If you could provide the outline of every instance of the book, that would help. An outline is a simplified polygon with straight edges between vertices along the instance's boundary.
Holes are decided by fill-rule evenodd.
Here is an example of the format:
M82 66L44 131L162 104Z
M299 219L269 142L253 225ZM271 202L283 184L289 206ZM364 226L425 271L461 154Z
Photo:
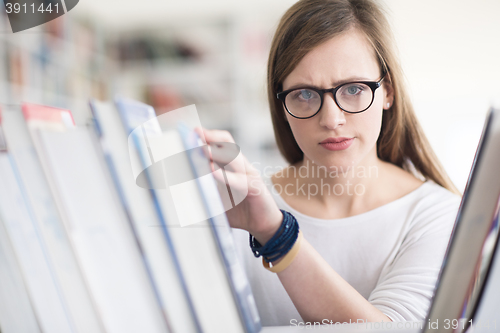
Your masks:
M166 332L168 328L150 282L139 250L112 182L102 155L97 147L97 137L87 127L64 129L64 123L68 124L70 119L62 113L55 112L50 116L60 120L59 124L52 123L46 127L42 117L35 118L31 115L43 113L33 108L23 109L45 176L48 180L60 214L67 228L74 251L99 312L106 332Z
M157 213L149 190L137 186L132 171L131 160L138 161L137 153L133 150L129 152L127 140L127 134L121 123L119 115L113 104L92 100L90 104L94 119L95 126L107 163L120 196L121 203L124 206L148 267L152 282L155 287L158 297L163 308L164 314L170 324L171 331L188 333L201 331L198 325L198 321L183 279L182 273L174 251L165 240L164 231L160 222L161 218Z
M4 150L0 154L0 218L17 260L24 283L31 302L33 311L41 331L50 332L75 332L75 330L62 295L60 287L56 280L49 262L47 252L42 243L40 234L36 224L33 220L34 214L28 202L26 191L22 185L16 164L9 152ZM30 313L25 303L26 315L29 321Z
M497 237L495 245L494 237L490 237L485 243L490 249L492 253L491 265L488 270L487 277L485 280L479 303L473 317L472 332L477 333L486 333L499 328L500 326L500 315L499 311L500 307L500 298L497 296L500 295L500 237ZM500 199L499 202L499 206L494 216L495 226L497 229L500 224Z
M41 332L30 301L29 295L24 283L22 273L17 262L14 249L13 249L0 216L0 326L3 333L32 332Z
M259 315L250 285L245 272L236 255L236 248L230 226L225 213L218 213L225 207L220 197L216 181L210 172L210 165L203 148L207 147L195 131L183 123L178 123L178 130L191 166L192 175L191 179L195 179L199 190L203 199L204 207L210 217L209 222L216 239L226 267L227 277L232 289L240 314L242 320L248 333L258 333L262 328ZM237 196L235 192L230 192L233 199ZM244 200L240 197L237 202Z
M6 148L5 136L3 132L2 123L2 110L0 110L0 151L4 151L8 148Z
M138 184L151 190L154 199L164 216L163 223L177 254L201 327L204 332L246 332L246 327L241 318L237 302L233 295L233 291L227 277L226 266L220 248L209 221L205 220L181 224L183 215L178 215L175 200L178 200L171 191L170 185L172 176L164 173L171 167L162 161L185 150L180 136L176 128L166 128L169 122L164 118L185 118L183 112L192 115L196 113L192 106L162 114L163 119L157 119L152 108L141 103L117 98L116 103L123 123L129 135L129 149L136 149L140 157L141 165L136 165L133 171ZM194 184L194 188L188 184L193 191L188 191L184 194L191 196L190 209L195 217L205 212L201 195ZM181 155L177 161L176 170L190 170L189 160Z
M4 111L3 119L4 131L10 154L19 171L19 179L26 192L26 198L33 211L33 220L40 236L40 241L46 252L48 261L55 279L60 287L60 290L76 332L104 332L99 318L75 257L65 228L59 215L47 181L44 176L40 162L37 156L21 111L21 107L11 107ZM32 105L24 108L29 113L28 117L35 117ZM46 116L52 114L51 110L47 108L42 114ZM64 111L56 109L56 114Z
M444 332L461 331L467 329L472 323L479 304L488 296L484 294L485 282L490 279L489 275L494 262L495 245L498 241L499 236L500 182L498 175L498 166L500 162L500 109L491 107L488 113L472 166L446 254L439 277L435 295L427 319L433 322L437 320L459 321L458 330L451 325L447 327L440 327L440 331ZM489 290L496 287L490 282ZM425 332L431 331L431 327L426 327Z
M2 220L2 213L0 210L0 326L3 333L32 332L37 333L41 331L31 303L29 293L25 285L22 271L17 260L16 255ZM5 139L2 133L2 110L0 110L0 142L5 143ZM0 147L0 159L2 154L6 154L7 148L5 144Z

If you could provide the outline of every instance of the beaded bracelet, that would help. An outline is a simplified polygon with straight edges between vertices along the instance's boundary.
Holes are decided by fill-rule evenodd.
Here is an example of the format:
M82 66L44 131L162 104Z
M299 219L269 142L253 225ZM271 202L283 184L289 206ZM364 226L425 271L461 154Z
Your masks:
M276 273L278 273L282 271L290 265L297 255L300 248L302 239L303 239L302 233L299 229L298 237L296 241L288 253L276 264L271 266L269 262L266 262L264 258L262 258L262 262L264 267L270 271Z
M278 230L268 242L263 247L250 233L250 246L256 258L262 256L267 263L278 260L287 254L296 242L299 232L299 226L297 221L293 215L287 211L281 210L283 216L283 220Z

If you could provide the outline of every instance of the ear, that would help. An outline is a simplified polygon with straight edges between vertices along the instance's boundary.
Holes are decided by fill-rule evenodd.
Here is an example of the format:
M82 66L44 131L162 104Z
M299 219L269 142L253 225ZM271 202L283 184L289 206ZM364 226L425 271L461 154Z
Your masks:
M382 85L383 87L384 94L383 101L383 110L387 110L391 108L394 102L394 90L390 73L387 73Z

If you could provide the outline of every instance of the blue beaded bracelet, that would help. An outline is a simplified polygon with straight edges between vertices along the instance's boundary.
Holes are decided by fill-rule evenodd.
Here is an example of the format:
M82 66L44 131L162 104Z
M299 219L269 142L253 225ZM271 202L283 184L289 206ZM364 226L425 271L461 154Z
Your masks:
M283 257L293 246L298 237L299 227L297 220L291 213L281 210L283 216L283 220L278 230L268 242L263 247L250 233L250 246L255 257L263 256L264 260L267 262L275 261Z

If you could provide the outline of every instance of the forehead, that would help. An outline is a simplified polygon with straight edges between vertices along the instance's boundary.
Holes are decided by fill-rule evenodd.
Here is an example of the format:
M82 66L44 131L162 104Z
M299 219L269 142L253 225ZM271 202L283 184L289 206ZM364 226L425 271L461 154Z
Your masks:
M300 84L312 85L325 88L335 85L339 82L352 79L371 80L377 79L380 74L379 66L373 48L364 34L356 29L352 29L340 35L334 37L314 48L304 56L296 67L285 79L283 83L283 90L287 90L290 86Z

